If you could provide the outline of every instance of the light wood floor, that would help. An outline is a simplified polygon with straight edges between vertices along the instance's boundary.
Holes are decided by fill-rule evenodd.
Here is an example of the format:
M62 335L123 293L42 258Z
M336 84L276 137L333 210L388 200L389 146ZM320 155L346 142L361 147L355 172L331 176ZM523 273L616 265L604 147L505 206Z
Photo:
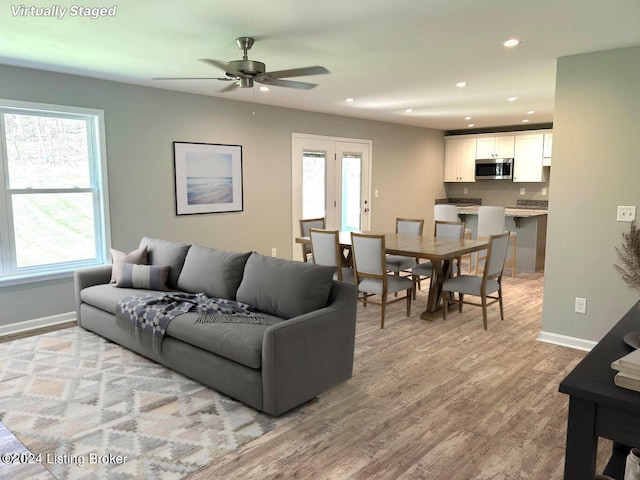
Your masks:
M515 279L504 277L505 321L500 321L497 305L490 307L489 330L483 332L480 307L465 306L463 314L452 313L446 323L436 314L431 322L418 319L426 301L426 292L419 292L410 319L403 316L404 302L389 307L385 330L379 328L379 306L359 307L354 374L351 380L286 416L282 426L190 476L188 480L297 478L304 479L561 479L563 474L565 436L568 398L558 392L558 384L583 356L584 352L535 341L541 326L543 275L520 273ZM600 439L598 471L602 471L611 450L611 442Z

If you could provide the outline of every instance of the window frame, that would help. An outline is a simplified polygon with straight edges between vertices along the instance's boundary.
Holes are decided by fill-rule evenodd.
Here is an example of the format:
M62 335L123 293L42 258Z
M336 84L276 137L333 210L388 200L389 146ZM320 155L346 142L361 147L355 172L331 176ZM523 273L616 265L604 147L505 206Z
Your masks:
M0 286L12 285L72 277L74 270L84 267L103 265L108 263L108 254L110 247L110 223L108 193L106 144L105 138L104 111L98 109L0 99ZM89 146L89 164L90 186L81 188L57 187L38 188L34 189L9 188L8 161L4 113L47 116L54 118L71 118L84 120L87 128L87 142ZM96 257L92 259L26 267L17 267L14 223L11 196L23 192L32 194L47 193L91 193L93 197L94 230Z

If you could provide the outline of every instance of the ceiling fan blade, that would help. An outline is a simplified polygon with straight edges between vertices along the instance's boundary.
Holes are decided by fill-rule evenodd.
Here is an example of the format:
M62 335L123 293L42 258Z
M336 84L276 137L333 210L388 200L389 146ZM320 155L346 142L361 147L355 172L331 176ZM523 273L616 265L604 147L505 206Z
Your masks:
M199 59L202 61L222 70L226 73L230 74L237 77L245 77L246 75L240 71L234 70L230 68L227 62L225 62L213 59Z
M228 85L224 88L218 91L218 93L225 93L236 89L237 87L238 89L238 84L237 80L232 83Z
M152 78L152 80L216 80L229 81L236 80L236 79L228 77L154 77L156 78Z
M268 77L273 79L282 78L287 78L300 76L315 75L331 73L327 69L321 66L312 66L310 67L306 67L284 70L268 72L259 75L260 78L264 77Z
M256 82L267 85L299 89L302 90L309 90L314 88L318 85L316 84L304 82L292 81L288 80L272 79L266 78L268 79L255 79Z

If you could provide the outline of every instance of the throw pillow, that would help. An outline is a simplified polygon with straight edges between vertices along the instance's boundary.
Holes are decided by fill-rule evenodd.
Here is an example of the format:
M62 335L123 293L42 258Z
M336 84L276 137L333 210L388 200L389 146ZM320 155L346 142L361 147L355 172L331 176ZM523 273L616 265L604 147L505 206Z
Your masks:
M123 264L127 263L134 264L147 264L147 247L143 246L129 253L126 253L112 248L111 251L113 265L112 270L111 283L115 283Z
M168 284L171 288L175 288L184 263L185 258L191 245L189 244L164 240L154 239L144 236L140 243L140 247L147 246L148 263L151 265L165 265L170 266Z
M236 296L236 300L250 305L262 312L288 319L325 307L328 299L336 267L312 264L263 256L254 252L249 258L245 266L244 275Z
M154 290L167 290L167 280L170 267L157 265L141 265L126 263L122 265L119 277L116 279L116 286L123 288L136 288Z
M177 285L180 290L193 293L202 292L210 297L235 300L237 290L242 280L246 262L252 252L244 253L220 250L197 245L192 245L187 254L182 271L179 277Z

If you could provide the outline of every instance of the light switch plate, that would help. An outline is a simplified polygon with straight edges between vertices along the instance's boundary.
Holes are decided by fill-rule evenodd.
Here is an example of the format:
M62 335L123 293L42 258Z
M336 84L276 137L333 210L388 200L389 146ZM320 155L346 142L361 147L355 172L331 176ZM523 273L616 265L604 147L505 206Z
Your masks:
M636 206L617 206L617 221L622 222L631 222L635 220L636 214Z

